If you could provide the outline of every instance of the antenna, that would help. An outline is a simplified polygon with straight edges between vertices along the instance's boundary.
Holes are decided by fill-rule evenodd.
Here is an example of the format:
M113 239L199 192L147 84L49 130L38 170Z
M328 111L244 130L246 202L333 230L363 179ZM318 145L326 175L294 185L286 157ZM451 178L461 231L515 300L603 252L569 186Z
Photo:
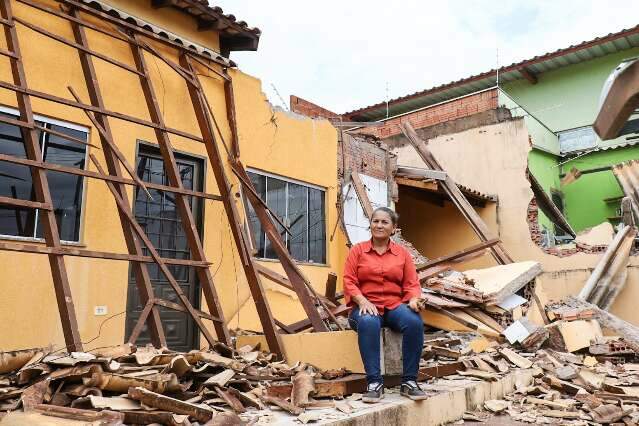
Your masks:
M283 106L286 111L289 111L289 109L286 103L283 99L276 87L272 82L271 85L275 93L279 99Z
M497 45L496 50L496 85L499 89L499 49Z
M386 118L390 117L389 116L389 83L387 80L386 85Z

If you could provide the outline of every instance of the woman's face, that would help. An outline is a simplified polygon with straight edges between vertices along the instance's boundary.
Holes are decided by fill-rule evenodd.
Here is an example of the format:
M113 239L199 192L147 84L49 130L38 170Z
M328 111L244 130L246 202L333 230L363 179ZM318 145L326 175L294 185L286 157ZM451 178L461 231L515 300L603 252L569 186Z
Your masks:
M377 239L385 239L389 238L395 231L396 227L393 223L389 214L383 211L378 211L373 214L371 221L371 232L373 237Z

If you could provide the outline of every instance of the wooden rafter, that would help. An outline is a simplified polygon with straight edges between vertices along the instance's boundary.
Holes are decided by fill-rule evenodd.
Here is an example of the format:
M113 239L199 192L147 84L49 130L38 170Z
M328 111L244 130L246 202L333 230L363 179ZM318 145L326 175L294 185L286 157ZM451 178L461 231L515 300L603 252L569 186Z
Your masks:
M57 303L66 345L69 350L76 351L82 351L82 345L70 287L63 256L52 253L48 255L51 270ZM22 89L27 89L27 82L23 66L20 47L10 0L0 0L0 11L5 22L3 26L8 50L16 56L10 58L10 64L15 86ZM40 216L45 242L48 247L57 248L61 247L56 219L53 210L44 210ZM51 197L46 170L37 168L30 168L37 201L50 206L53 204ZM42 163L43 159L35 129L20 128L22 135L28 159ZM35 126L35 122L30 97L24 91L16 92L18 108L20 112L20 120L31 126Z
M155 134L163 160L166 174L171 186L182 189L183 185L168 132L160 129L166 128L143 52L140 46L132 43L130 46L136 67L141 74L140 81L150 117L152 122L158 125L155 129ZM211 313L219 318L219 321L214 321L214 325L218 339L227 345L231 344L230 336L224 320L222 310L210 270L206 268L197 268L197 275L208 307ZM175 204L181 219L191 255L196 261L206 261L206 258L199 233L197 229L189 201L186 197L180 194L175 194ZM137 41L136 36L132 35L133 40Z
M446 179L439 182L441 187L461 213L481 240L483 242L487 242L492 239L492 234L485 223L473 208L451 177L447 174ZM445 171L430 151L425 143L416 133L410 123L406 122L399 126L404 135L415 149L422 160L430 170ZM513 262L501 243L490 247L491 252L496 261L500 264L507 264Z
M373 212L374 210L369 198L365 187L358 172L352 171L350 175L351 177L351 182L355 190L357 196L365 214L369 221L372 219Z
M76 44L83 46L86 50L78 50L84 77L92 106L98 109L104 110L105 106L92 58L86 51L89 47L84 27L74 20L70 20ZM122 200L122 205L118 212L122 229L129 254L135 256L143 255L142 247L139 240L135 235L133 228L128 219L132 212L128 199L125 184L107 181ZM94 118L101 128L100 137L109 175L121 178L122 174L118 153L113 150L113 138L108 116L98 112ZM137 289L141 302L146 305L154 298L150 275L146 266L140 262L134 262L132 265ZM153 304L145 317L152 343L157 347L163 347L167 345L166 338L161 321L159 309ZM79 13L75 8L68 12L72 18L79 19ZM138 336L132 336L132 344ZM98 174L106 176L105 172ZM137 185L139 179L134 181Z
M194 308L176 280L162 259L152 243L133 215L127 207L128 203L125 200L117 191L113 183L109 181L105 181L114 198L119 210L125 215L132 228L145 245L149 253L172 288L177 296L181 304L194 321L209 344L214 345L216 341L202 322L200 312ZM106 174L95 157L91 153L90 157L98 171L103 174Z
M231 186L224 170L224 164L216 140L212 122L207 112L199 81L188 55L181 55L180 60L180 65L194 76L199 85L198 89L188 85L187 86L202 136L222 200L235 244L242 259L242 265L256 308L270 350L282 357L284 355L280 338L270 308L266 299L265 293L247 242L248 238L244 231L239 213L231 190Z

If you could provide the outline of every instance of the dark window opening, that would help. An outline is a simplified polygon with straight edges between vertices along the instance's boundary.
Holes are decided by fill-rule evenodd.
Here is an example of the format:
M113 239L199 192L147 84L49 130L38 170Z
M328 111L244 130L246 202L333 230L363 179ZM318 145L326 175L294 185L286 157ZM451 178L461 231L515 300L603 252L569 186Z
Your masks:
M83 188L83 177L66 173L51 171L46 172L53 204L54 211L61 241L79 242ZM86 146L45 132L37 131L37 136L43 159L47 163L83 169L85 166ZM39 210L8 206L0 206L0 235L33 238L43 238L43 230L39 222ZM30 168L26 166L0 161L0 196L35 201L35 193ZM26 159L26 149L20 128L16 126L0 123L0 153ZM38 124L79 139L87 140L87 133L51 123L38 122ZM17 116L2 113L3 117L18 118Z
M562 214L565 215L564 208L564 203L563 194L556 190L551 190L551 199L553 203ZM560 227L554 224L554 235L562 240L566 238L573 239L570 235Z
M291 233L290 236L279 224L275 223L279 232L293 258L297 261L326 264L325 199L325 191L312 187L252 172L248 172L256 191L283 223L287 225ZM275 251L262 229L258 218L249 202L245 198L245 205L247 206L248 222L257 258L278 259Z

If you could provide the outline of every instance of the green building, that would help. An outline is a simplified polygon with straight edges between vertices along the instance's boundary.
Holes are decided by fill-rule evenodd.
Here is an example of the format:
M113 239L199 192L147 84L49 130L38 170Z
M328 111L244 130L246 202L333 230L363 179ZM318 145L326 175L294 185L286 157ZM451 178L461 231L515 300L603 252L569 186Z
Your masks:
M489 112L487 108L509 112L508 117L524 116L530 135L529 170L546 194L560 210L574 231L579 232L607 221L615 225L620 219L620 202L623 193L609 166L639 157L639 138L637 134L624 136L613 140L601 141L591 127L597 115L601 90L610 73L624 60L639 55L639 26L614 33L526 60L399 98L363 108L344 114L345 118L355 121L383 121L386 127L377 132L382 139L392 139L396 132L388 125L395 120L409 120L416 129L446 124L448 129L455 128L450 122ZM441 120L423 121L424 111L431 111L462 99L471 99L479 93L484 94L492 93L493 105L485 104L483 95L476 105L457 108L457 114L443 114ZM550 245L571 239L540 210L538 219L540 227Z

